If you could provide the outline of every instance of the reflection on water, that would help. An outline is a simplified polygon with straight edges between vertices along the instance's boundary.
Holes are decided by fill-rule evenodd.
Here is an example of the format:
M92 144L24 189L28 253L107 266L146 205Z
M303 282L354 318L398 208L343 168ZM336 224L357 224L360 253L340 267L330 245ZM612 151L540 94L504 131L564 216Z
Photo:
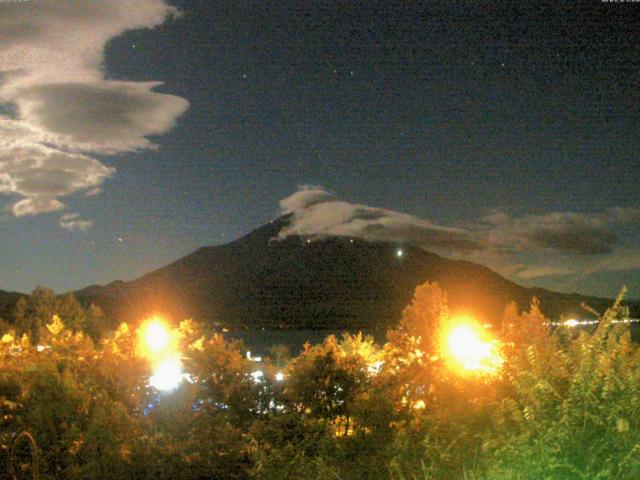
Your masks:
M339 330L284 330L280 329L276 330L265 329L263 330L247 331L224 334L228 340L234 339L242 340L247 348L255 356L268 356L270 348L276 345L284 345L289 348L291 354L296 355L302 350L303 346L306 342L313 344L320 344L328 335L334 335L339 339L343 333L355 334L359 331ZM635 342L640 343L640 324L636 321L630 323L629 327L631 331L632 338ZM597 324L589 323L577 325L566 325L570 328L577 331L584 330L592 333L597 327ZM385 343L385 333L379 333L363 332L364 335L371 334L379 344ZM560 325L554 325L556 329Z
M338 330L273 330L265 329L263 330L248 331L225 334L226 338L242 340L247 348L255 356L268 356L270 347L277 345L284 345L289 348L291 354L296 355L301 351L305 343L317 344L322 343L325 338L330 335L334 335L339 339L344 332L354 334L358 331ZM384 341L384 334L379 339L376 335L376 341ZM364 335L369 332L363 332Z

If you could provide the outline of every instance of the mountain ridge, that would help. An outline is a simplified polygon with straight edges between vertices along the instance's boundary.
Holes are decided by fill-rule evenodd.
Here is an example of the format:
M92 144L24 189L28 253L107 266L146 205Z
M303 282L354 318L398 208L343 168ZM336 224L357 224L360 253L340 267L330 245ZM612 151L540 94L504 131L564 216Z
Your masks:
M8 291L4 291L0 290L0 319L6 320L10 318L15 304L19 298L25 296L24 294L18 292Z
M581 302L601 310L611 305L612 300L524 287L511 282L487 267L462 260L452 260L414 246L387 242L374 242L348 237L328 237L319 239L297 236L277 239L279 233L289 220L282 216L228 244L202 247L167 265L131 281L115 281L103 286L92 285L74 293L82 302L99 304L106 313L119 321L134 321L154 313L161 313L177 320L191 318L232 328L335 329L381 330L397 322L403 309L410 301L416 286L427 281L437 281L447 293L452 310L470 313L485 321L497 323L507 302L513 301L522 309L526 309L535 295L540 301L543 312L551 318L579 314Z

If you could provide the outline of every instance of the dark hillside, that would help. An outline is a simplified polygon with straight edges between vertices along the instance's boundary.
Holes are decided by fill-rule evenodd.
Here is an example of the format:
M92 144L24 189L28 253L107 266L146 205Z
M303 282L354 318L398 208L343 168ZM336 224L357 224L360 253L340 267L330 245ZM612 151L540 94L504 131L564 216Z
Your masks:
M283 241L274 240L287 218L280 218L229 244L203 248L162 268L130 282L117 281L103 287L91 286L75 293L81 300L98 304L109 314L120 320L136 320L158 311L177 319L191 317L211 323L216 322L234 328L344 328L372 330L385 327L398 319L403 307L408 304L416 286L426 281L436 281L448 292L450 306L454 309L468 312L490 322L500 317L505 304L513 300L522 308L527 307L534 295L541 299L544 312L552 318L580 313L580 302L586 302L596 308L605 308L612 301L525 288L507 280L486 267L468 262L451 260L415 247L406 247L390 243L376 243L355 239L334 237L316 241L300 237L291 237ZM402 257L397 256L398 248L403 250Z

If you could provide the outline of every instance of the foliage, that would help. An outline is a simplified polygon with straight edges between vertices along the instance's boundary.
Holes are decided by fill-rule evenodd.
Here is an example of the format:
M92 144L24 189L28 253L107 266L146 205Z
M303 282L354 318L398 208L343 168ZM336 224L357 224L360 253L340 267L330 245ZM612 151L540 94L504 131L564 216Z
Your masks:
M27 334L36 345L44 334L46 337L45 327L52 319L55 314L63 321L68 329L75 331L85 330L87 318L87 312L77 300L74 295L70 293L58 296L51 290L37 286L29 297L20 297L16 303L13 313L13 318L9 319L9 323L19 335ZM89 307L89 312L93 312L96 307Z
M640 372L637 367L640 359L640 350L631 341L628 326L615 322L627 314L620 305L621 297L603 316L594 332L583 331L571 337L567 332L534 336L513 354L518 356L506 372L509 388L502 400L505 406L497 418L501 427L494 432L490 442L494 462L487 470L487 478L526 479L559 478L593 479L604 478L631 479L640 476L640 425L636 410L640 400Z
M0 462L6 460L13 432L29 430L38 441L43 479L309 479L400 480L453 479L634 479L640 477L640 418L635 414L640 401L640 349L631 339L628 325L617 321L628 315L617 302L592 329L552 328L535 299L527 313L509 304L494 332L500 341L504 363L498 375L461 375L449 368L440 345L442 328L451 320L446 296L436 284L421 285L383 346L360 334L328 337L319 345L308 345L293 359L285 348L273 347L270 358L258 366L244 357L241 343L227 341L222 335L206 333L198 323L188 319L173 327L187 377L174 392L160 393L149 386L152 364L140 354L135 326L123 324L114 328L98 307L83 308L70 296L56 297L50 290L40 289L17 305L14 316L0 334ZM259 367L263 376L251 374Z

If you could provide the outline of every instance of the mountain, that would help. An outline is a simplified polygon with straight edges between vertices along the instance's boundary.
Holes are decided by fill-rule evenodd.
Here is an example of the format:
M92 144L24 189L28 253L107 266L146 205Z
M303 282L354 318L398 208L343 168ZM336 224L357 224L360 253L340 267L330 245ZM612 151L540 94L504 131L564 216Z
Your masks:
M14 292L8 292L0 290L0 319L6 319L10 318L13 308L18 299L24 295Z
M398 320L402 310L410 301L416 286L427 281L436 281L447 291L451 310L470 313L487 322L499 320L506 304L514 300L520 308L527 308L533 296L540 299L543 312L551 318L580 314L582 301L601 311L611 304L611 300L564 294L537 288L526 288L509 281L486 267L471 262L450 260L416 247L341 237L313 240L301 237L290 237L284 240L274 239L289 219L282 217L229 244L202 248L162 268L129 282L117 281L105 286L91 286L75 293L82 302L99 304L108 315L118 320L134 321L154 313L161 313L175 319L191 318L236 329L256 328L313 329L363 329L369 331L380 331Z

